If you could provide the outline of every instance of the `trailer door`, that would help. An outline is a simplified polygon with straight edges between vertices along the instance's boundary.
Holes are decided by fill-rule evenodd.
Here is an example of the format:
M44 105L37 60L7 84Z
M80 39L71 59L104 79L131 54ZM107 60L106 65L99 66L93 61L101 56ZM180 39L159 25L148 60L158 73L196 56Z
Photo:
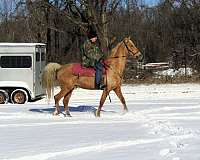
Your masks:
M45 47L43 46L36 46L35 61L35 96L39 96L40 95L45 94L45 93L42 87L42 76L41 78L42 71L44 67L45 63Z

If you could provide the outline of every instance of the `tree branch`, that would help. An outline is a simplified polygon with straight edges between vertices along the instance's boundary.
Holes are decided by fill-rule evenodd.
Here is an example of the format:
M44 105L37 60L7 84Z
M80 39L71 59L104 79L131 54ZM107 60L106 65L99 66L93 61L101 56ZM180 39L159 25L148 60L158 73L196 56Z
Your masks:
M67 13L68 12L61 10L63 11L60 10L56 7L51 4L48 3L43 1L42 2L40 1L43 5L49 7L53 10L57 12L60 12L62 14L70 21L74 24L78 26L84 30L87 30L85 29L88 25L88 24L81 21L78 21Z

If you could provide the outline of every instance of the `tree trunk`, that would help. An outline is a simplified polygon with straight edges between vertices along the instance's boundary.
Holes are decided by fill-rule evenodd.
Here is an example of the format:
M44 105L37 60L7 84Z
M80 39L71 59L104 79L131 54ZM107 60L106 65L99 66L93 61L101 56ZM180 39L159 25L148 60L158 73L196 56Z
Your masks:
M46 13L45 12L46 19L46 23L47 27L46 25L47 30L46 33L47 31L46 36L46 40L47 48L46 46L47 51L48 59L49 61L51 57L51 29L49 28L50 24L50 19L49 18L50 12L50 8L51 7L47 6ZM43 0L47 3L49 3L49 0Z
M101 21L102 25L99 24L97 28L100 30L97 31L99 36L101 47L101 48L103 51L103 52L107 53L108 45L108 24L106 22L106 13L104 13L106 12L102 13L101 17Z

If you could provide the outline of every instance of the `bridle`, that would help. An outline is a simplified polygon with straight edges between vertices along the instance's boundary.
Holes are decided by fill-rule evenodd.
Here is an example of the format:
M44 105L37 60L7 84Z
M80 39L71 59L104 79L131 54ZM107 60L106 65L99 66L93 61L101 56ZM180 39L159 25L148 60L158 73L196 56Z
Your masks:
M134 55L140 52L137 48L137 51L135 53L131 50L129 49L125 41L123 39L123 42L128 52L128 53L132 53Z
M137 48L137 52L134 53L133 51L129 49L128 45L126 44L125 40L123 40L123 44L124 44L129 54L130 54L130 53L134 55L138 53L139 52L140 52ZM127 55L122 55L124 56L119 56L109 57L109 59L112 58L120 58L127 57Z
M135 52L131 51L125 41L126 40L123 40L123 44L124 44L128 52L128 53L132 53L134 55L138 53L139 52L141 51L137 50L137 52L133 53ZM110 65L104 64L104 67L107 67L111 69L122 79L124 77L121 75L113 69ZM119 56L109 57L109 59L112 58L123 58L128 56L126 55L122 55L124 56Z

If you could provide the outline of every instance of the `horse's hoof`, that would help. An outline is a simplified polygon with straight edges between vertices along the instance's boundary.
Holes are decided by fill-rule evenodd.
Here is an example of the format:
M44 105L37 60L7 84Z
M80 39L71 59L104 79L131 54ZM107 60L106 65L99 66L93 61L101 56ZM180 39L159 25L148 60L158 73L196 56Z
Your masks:
M54 112L53 115L54 116L58 116L60 114L58 112Z
M100 117L100 112L97 110L95 113L95 117Z
M64 114L66 118L67 117L72 117L71 114Z
M124 115L128 113L128 110L123 110L122 115Z
M66 111L64 115L66 116L64 117L72 117L69 111Z

